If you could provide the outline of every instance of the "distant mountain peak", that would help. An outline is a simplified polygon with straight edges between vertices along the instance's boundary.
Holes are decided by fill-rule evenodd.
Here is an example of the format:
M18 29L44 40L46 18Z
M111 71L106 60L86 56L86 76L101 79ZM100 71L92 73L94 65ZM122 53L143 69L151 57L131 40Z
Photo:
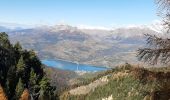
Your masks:
M109 28L101 26L94 26L82 25L78 25L77 28L80 29L95 30L111 30L111 28Z
M58 24L54 26L52 26L51 30L55 32L62 31L66 31L73 32L78 31L77 27L72 26L67 24Z

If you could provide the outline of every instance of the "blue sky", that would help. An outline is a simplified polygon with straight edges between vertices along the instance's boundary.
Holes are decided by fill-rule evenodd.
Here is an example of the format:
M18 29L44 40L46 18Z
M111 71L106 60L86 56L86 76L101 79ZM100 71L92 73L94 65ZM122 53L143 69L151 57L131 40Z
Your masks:
M1 13L0 18L0 22L16 23L25 24L51 24L49 25L60 23L67 23L73 25L81 25L100 26L123 25L134 24L146 24L150 23L154 20L159 19L156 15L156 11L157 9L155 3L154 5L154 0L1 0L0 5L0 11Z

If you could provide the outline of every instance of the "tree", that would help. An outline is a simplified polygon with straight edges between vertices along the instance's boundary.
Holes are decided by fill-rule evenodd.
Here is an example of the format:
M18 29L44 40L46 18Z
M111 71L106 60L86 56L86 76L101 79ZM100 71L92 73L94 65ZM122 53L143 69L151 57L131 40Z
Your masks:
M37 80L38 82L37 77L37 76L32 67L31 69L29 83L29 87L28 87L30 91L30 95L33 96L31 97L35 99L38 98L39 94L38 92L40 88L40 86L36 84L38 83Z
M15 90L18 80L17 82L16 68L15 66L11 66L8 71L7 76L6 89L5 87L6 93L7 94L9 99L13 98L13 97L15 94Z
M22 47L18 41L13 47L14 49L16 61L16 63L15 61L16 65L21 55L22 51Z
M11 49L11 45L9 40L8 39L8 35L4 32L0 32L0 82L3 88L5 85L6 79L8 70L12 63L13 63L14 59L11 58L13 58L12 53L13 53Z
M35 85L37 80L36 75L33 69L34 68L31 68L30 77L30 84L29 82L30 87L34 86Z
M0 46L4 47L5 48L11 48L11 46L10 42L8 38L8 35L4 32L0 32Z
M141 48L138 50L138 54L139 60L145 60L143 61L148 62L152 64L157 64L158 62L166 64L170 62L170 38L166 37L167 38L163 37L157 36L156 35L146 34L147 40L147 44L150 45L146 48ZM159 9L158 14L163 19L163 23L164 29L161 31L166 34L170 33L170 0L156 0L156 4L157 3Z
M18 51L22 51L22 47L18 41L14 46L14 48Z
M24 84L22 82L21 78L20 78L16 87L16 91L15 89L16 93L16 99L19 100L19 97L20 99L22 92L23 94L24 88Z
M50 99L51 100L55 100L56 97L54 95L55 87L51 86L48 79L49 78L43 77L39 84L40 84L40 93L39 100L45 100Z
M4 32L0 32L0 86L0 93L1 91L1 85L4 90L4 94L6 94L6 98L7 98L10 100L16 100L28 98L30 94L31 98L32 98L36 100L39 98L40 90L43 91L42 99L47 100L52 100L51 97L53 96L55 88L51 86L50 82L46 77L45 73L40 60L39 59L36 55L36 54L33 50L29 51L27 50L23 50L22 47L18 41L15 45L13 45L11 44L8 38L8 35ZM22 92L24 94L21 96ZM40 84L41 82L41 86ZM25 92L24 90L25 88Z
M23 75L23 73L25 69L26 66L24 61L23 56L21 56L18 62L17 67L17 71L18 75Z

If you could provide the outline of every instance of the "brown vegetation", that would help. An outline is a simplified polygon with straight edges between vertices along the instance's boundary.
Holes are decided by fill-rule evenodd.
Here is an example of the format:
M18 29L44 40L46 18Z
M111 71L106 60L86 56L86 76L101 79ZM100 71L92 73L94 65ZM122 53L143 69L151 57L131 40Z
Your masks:
M154 90L149 93L151 95L149 96L151 100L169 100L170 98L170 72L158 72L150 71L146 69L142 68L133 68L132 71L133 75L134 73L135 78L139 79L141 82L145 84L146 83L150 81L157 81L159 86L160 86L160 90Z
M7 98L4 92L2 87L1 86L0 84L0 100L7 100Z
M165 72L167 73L163 72L158 72L150 71L146 69L142 68L134 68L133 67L132 72L137 79L144 80L144 79L148 81L155 80L161 80L168 79L166 80L170 79L170 72Z
M28 89L25 89L22 94L20 100L30 100L30 97Z

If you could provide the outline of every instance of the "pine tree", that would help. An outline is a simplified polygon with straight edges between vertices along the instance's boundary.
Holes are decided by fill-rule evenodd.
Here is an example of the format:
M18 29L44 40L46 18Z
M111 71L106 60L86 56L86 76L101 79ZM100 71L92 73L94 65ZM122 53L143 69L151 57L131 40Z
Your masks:
M47 92L48 84L48 79L45 77L44 76L40 82L40 95L39 99L42 100L44 100L48 98L47 95L48 97L48 90Z
M18 41L14 46L15 49L19 51L22 51L22 47Z
M10 42L8 38L8 35L4 32L0 32L0 46L3 46L5 48L11 48L11 46Z
M40 90L42 91L42 99L47 100L52 100L54 99L51 99L51 95L55 94L52 92L56 89L52 87L48 79L46 78L41 62L36 55L34 51L32 51L22 50L22 46L19 43L19 42L14 45L11 44L8 38L8 35L4 32L0 33L0 83L2 87L5 91L3 91L4 94L0 94L0 100L5 97L4 93L9 100L17 100L22 99L22 97L26 98L30 95L33 99L38 100L40 93L41 95ZM25 87L25 89L28 89L24 92L23 92ZM2 93L1 88L0 86L0 92ZM22 92L24 94L21 96Z
M16 99L19 100L19 97L20 99L22 92L23 94L24 88L24 83L23 85L22 81L20 77L19 80L15 90L16 94Z
M21 56L18 62L17 67L17 71L18 75L22 75L24 71L26 66L22 55Z
M11 66L8 71L7 76L7 80L5 90L6 90L6 94L7 94L9 99L13 98L13 97L15 93L15 89L17 82L16 69L16 67L15 66Z
M45 99L55 100L56 97L54 96L54 92L56 88L50 85L50 83L48 79L47 77L46 79L45 75L40 82L40 98L39 96L40 100L47 100Z
M40 88L38 84L37 86L37 78L36 74L33 69L32 67L31 69L29 83L29 87L30 93L34 99L37 98L38 93L37 92L39 89Z
M14 46L13 49L14 47L15 56L16 60L15 63L17 64L18 61L22 52L22 47L18 41Z
M8 39L8 35L4 32L0 32L0 82L2 87L6 86L5 85L7 74L8 70L12 63L12 59L10 58L14 57L12 55L11 45L9 40Z
M33 69L34 68L31 68L30 77L30 86L32 86L36 84L36 74Z

